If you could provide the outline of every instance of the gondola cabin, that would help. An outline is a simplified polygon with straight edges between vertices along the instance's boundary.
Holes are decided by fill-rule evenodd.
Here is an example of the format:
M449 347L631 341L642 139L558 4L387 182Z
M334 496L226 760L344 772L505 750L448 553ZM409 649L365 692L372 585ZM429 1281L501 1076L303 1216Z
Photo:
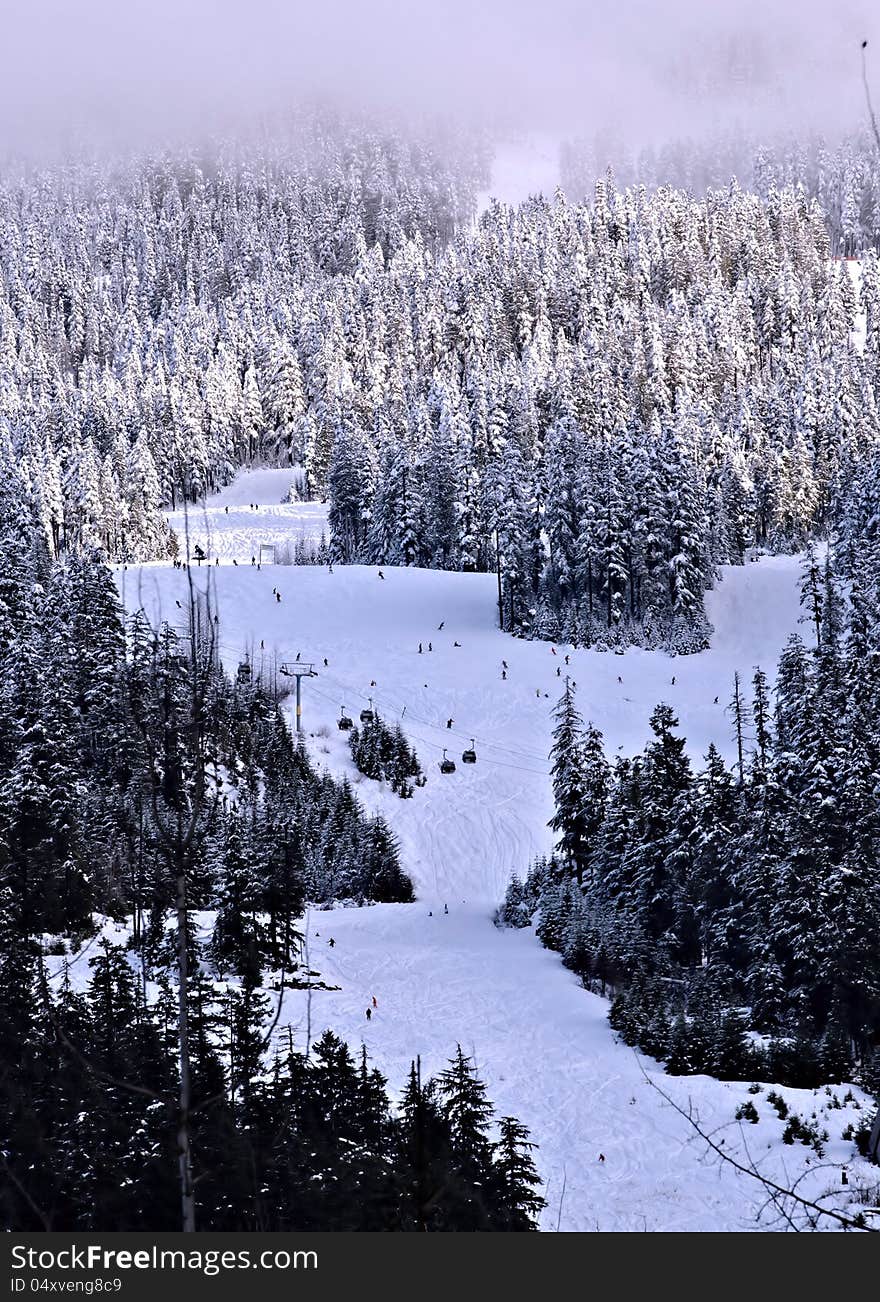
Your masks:
M462 763L467 764L475 764L477 761L474 739L472 737L470 747L464 750L462 754Z
M456 772L456 766L454 761L447 757L447 750L443 749L443 758L439 765L441 774L450 774Z
M346 715L344 704L341 708L341 712L339 720L337 722L338 729L342 731L350 731L353 727L353 720Z

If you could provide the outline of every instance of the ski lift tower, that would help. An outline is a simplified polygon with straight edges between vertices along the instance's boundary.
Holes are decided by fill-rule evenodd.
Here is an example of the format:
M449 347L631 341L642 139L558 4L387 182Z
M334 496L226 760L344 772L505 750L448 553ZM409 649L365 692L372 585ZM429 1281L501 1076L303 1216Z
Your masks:
M301 697L301 682L304 677L313 677L318 676L312 663L298 662L284 663L279 667L279 673L283 676L296 678L296 732L300 734L302 730L301 721L302 714Z

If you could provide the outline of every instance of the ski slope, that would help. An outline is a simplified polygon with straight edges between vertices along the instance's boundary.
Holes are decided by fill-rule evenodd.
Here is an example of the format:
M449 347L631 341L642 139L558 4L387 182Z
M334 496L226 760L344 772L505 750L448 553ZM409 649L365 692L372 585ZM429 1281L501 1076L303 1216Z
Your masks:
M213 561L217 556L225 563L235 559L237 564L249 564L252 556L259 558L260 544L274 546L279 556L291 554L299 539L317 544L326 530L326 504L308 501L286 501L296 473L294 469L271 469L263 468L240 475L230 484L198 505L166 513L166 518L178 541L179 555L184 559L193 555L197 546Z
M726 709L735 670L748 679L757 663L772 674L779 651L798 624L798 564L793 558L768 558L727 571L707 603L715 631L709 651L680 658L634 649L619 655L511 639L496 628L494 576L409 570L342 567L207 566L192 572L198 588L211 588L219 611L223 660L233 670L246 650L266 674L298 654L316 664L319 676L304 683L304 724L314 761L351 778L365 807L385 814L400 840L402 860L416 887L416 904L311 911L307 919L308 963L334 991L289 992L278 1027L293 1026L301 1045L330 1025L356 1047L362 1042L396 1089L403 1084L412 1056L419 1053L426 1073L440 1068L459 1042L475 1057L499 1112L516 1114L531 1128L548 1203L542 1228L569 1230L737 1230L753 1227L763 1193L759 1185L706 1158L705 1146L648 1082L654 1081L684 1107L692 1100L703 1122L742 1156L745 1148L785 1183L814 1163L813 1193L827 1189L830 1175L806 1148L781 1145L782 1123L760 1094L753 1097L763 1120L741 1131L733 1115L747 1087L701 1078L671 1078L621 1044L606 1025L607 1002L582 990L572 974L528 932L498 932L490 919L511 875L549 847L551 713L567 671L576 683L580 710L603 731L609 755L640 749L649 737L648 716L660 699L674 706L696 762L712 740L730 758L734 752ZM421 757L429 781L406 802L356 772L336 722L342 703L353 716L370 701L385 717L399 719ZM186 573L156 565L117 572L126 605L173 623L186 593ZM838 1136L860 1113L851 1104L825 1112L830 1094L780 1090L802 1117L815 1111L832 1136L826 1160L849 1161L853 1147ZM254 471L226 490L230 505L278 495L275 478ZM474 737L479 763L443 777L437 766L444 746L456 760ZM260 510L251 528L296 530L301 520ZM218 553L229 510L214 515ZM374 994L379 1006L368 1023L364 1013Z

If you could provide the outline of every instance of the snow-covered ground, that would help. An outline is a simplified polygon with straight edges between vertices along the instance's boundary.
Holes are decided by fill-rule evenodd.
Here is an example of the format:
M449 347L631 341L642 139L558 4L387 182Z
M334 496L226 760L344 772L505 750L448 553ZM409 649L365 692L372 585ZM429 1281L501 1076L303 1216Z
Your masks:
M730 757L732 728L725 710L735 669L748 679L757 663L772 674L778 653L798 623L797 561L781 557L727 570L708 603L715 630L710 650L689 658L632 650L621 656L511 639L497 630L493 576L444 573L363 567L236 568L224 564L196 574L197 584L213 586L220 617L223 660L233 669L246 648L268 666L297 654L316 663L319 676L304 684L304 722L315 761L354 779L363 804L386 815L400 840L404 865L416 885L417 903L312 912L308 920L310 966L339 991L288 994L280 1025L294 1025L301 1040L329 1025L355 1045L363 1042L395 1088L403 1082L411 1057L420 1053L426 1073L436 1070L459 1042L475 1057L498 1109L519 1116L533 1131L548 1201L543 1228L570 1230L735 1230L752 1226L762 1194L758 1185L706 1159L704 1146L647 1081L643 1071L683 1106L692 1100L710 1129L723 1124L726 1145L751 1154L784 1180L806 1168L810 1150L780 1145L783 1124L761 1094L754 1096L762 1121L741 1131L733 1115L747 1088L702 1078L670 1078L614 1039L604 1001L588 993L530 933L497 931L490 918L512 873L549 848L551 711L567 671L577 683L580 709L603 730L609 754L638 750L649 737L648 716L659 699L674 705L696 761L712 740ZM370 698L383 715L400 721L418 750L429 781L406 802L356 772L335 721L342 703L354 717ZM126 604L174 621L187 576L166 566L150 566L118 574ZM827 1159L845 1160L852 1146L835 1137L858 1114L849 1107L821 1112L830 1099L822 1092L781 1090L802 1117L816 1111L832 1136ZM278 486L259 472L242 476L228 493L247 504ZM479 763L443 777L437 766L445 745L455 760L473 736ZM816 1171L811 1188L824 1190L832 1176ZM364 1011L375 994L379 1008L368 1023Z
M298 539L318 543L326 527L326 506L322 503L286 500L296 472L292 469L268 469L262 468L237 477L232 483L195 506L167 513L168 522L178 539L181 558L186 558L199 546L212 561L218 556L223 564L235 559L238 564L249 564L252 556L260 558L260 544L275 547L277 556L292 554Z
M250 471L189 515L190 549L197 543L222 564L196 575L198 585L212 585L220 616L223 659L231 669L246 651L267 671L299 653L319 670L304 686L304 722L314 760L337 774L349 774L364 805L385 814L400 840L403 862L417 889L416 904L312 912L307 920L309 963L334 990L288 993L279 1026L293 1025L302 1044L329 1024L355 1047L362 1042L395 1087L403 1083L412 1056L420 1053L426 1073L440 1068L458 1042L474 1056L499 1112L517 1114L532 1130L548 1203L542 1228L569 1230L735 1230L754 1227L764 1196L761 1187L708 1157L705 1146L653 1087L652 1081L684 1108L693 1103L702 1123L735 1152L788 1185L805 1170L813 1196L840 1179L802 1145L781 1145L782 1123L762 1092L706 1078L671 1078L618 1042L608 1026L606 1002L586 992L530 932L500 932L490 919L511 875L549 848L551 711L569 672L584 716L603 730L609 755L638 751L649 737L648 717L660 699L675 707L695 763L712 741L731 759L732 727L726 708L736 670L748 682L757 664L771 675L786 639L798 626L797 561L771 557L725 573L707 602L714 633L709 651L687 658L630 649L623 656L511 640L495 628L494 577L419 571L355 567L251 568L262 544L275 544L280 556L303 537L317 541L326 529L326 506L286 502L292 471ZM428 782L407 802L356 773L335 722L342 704L353 716L371 700L384 716L400 721L419 752ZM490 189L478 198L480 212L495 198L514 205L539 192L551 196L559 180L557 140L531 136L498 146ZM173 621L187 576L167 567L151 566L118 575L127 605ZM840 1132L861 1115L854 1105L830 1106L847 1091L780 1091L792 1109L830 1131L826 1161L850 1160L852 1149ZM456 760L473 737L479 762L442 777L437 766L444 746ZM735 1123L736 1105L750 1098L759 1111L759 1125ZM860 312L853 343L864 347L864 315ZM182 537L185 523L179 512L169 520ZM375 995L379 1006L368 1023L364 1011ZM860 267L849 264L858 291Z

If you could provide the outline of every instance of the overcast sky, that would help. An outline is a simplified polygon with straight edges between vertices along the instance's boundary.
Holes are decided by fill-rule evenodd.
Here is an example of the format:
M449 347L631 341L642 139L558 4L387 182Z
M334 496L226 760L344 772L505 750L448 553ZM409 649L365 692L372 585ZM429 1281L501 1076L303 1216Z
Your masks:
M858 44L872 36L877 100L880 96L880 4L875 0L728 0L434 0L310 0L2 0L0 7L0 132L7 143L55 142L82 122L111 136L158 138L172 130L200 134L305 93L325 95L344 104L507 118L527 126L588 133L609 126L639 144L717 123L835 129L863 118Z

